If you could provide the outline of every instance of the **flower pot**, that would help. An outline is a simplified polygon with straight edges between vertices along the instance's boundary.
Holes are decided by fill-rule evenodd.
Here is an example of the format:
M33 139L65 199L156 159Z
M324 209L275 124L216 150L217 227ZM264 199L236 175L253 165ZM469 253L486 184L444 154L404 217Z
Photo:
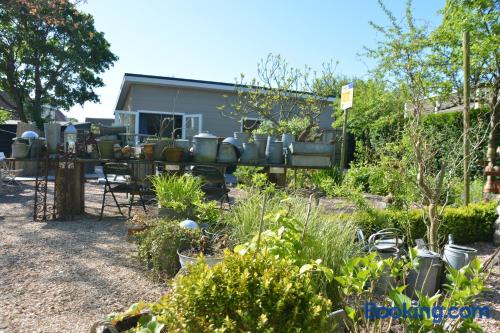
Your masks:
M174 146L174 142L172 139L164 138L160 138L156 143L154 147L154 159L160 161L158 160L163 160L164 156L164 149L167 148L173 148Z
M20 159L27 158L29 154L29 145L26 143L21 142L16 140L12 145L12 158L16 158Z
M195 162L215 162L217 157L218 145L218 138L212 134L206 133L201 133L194 136L193 139L194 140L193 145L193 157Z
M184 153L184 149L182 148L165 148L163 152L163 159L169 162L181 162L183 159Z
M264 163L266 160L266 155L267 139L268 141L267 135L261 134L254 134L254 141L257 147L258 161Z
M145 143L143 146L143 152L146 159L147 160L152 161L154 157L154 150L155 144L151 143Z
M114 146L117 141L115 140L105 140L99 139L98 138L97 143L99 154L101 159L112 159L114 156Z
M177 250L177 253L179 257L179 261L181 265L181 268L184 268L190 265L194 264L199 257L192 257L179 253L182 251ZM205 261L208 267L211 267L215 265L223 260L223 257L209 257L205 256Z
M283 142L279 141L275 141L270 137L268 137L265 154L267 163L272 164L283 164Z

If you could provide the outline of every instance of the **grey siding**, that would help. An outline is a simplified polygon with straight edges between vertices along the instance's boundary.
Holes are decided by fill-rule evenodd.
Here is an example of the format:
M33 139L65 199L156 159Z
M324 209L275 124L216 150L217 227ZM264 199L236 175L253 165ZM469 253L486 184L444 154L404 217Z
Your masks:
M136 84L131 84L124 106L124 110L143 111L159 111L175 113L196 114L202 114L202 129L218 136L232 136L233 132L240 131L241 125L239 121L223 116L218 108L218 106L230 104L228 100L224 95L229 95L225 92L187 88L181 88L161 86ZM330 110L324 114L320 116L320 128L330 128L332 121Z

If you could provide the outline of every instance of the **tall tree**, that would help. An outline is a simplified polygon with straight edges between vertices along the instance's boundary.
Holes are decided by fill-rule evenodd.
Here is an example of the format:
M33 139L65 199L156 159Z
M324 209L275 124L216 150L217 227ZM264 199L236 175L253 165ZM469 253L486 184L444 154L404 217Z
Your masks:
M279 55L270 54L258 63L258 78L254 78L248 81L241 75L235 86L236 98L232 99L228 95L228 102L220 107L222 114L237 120L247 117L258 117L266 121L275 128L291 128L298 124L300 129L297 134L297 140L302 141L313 138L317 132L319 124L319 116L329 110L332 106L332 102L327 99L337 91L333 88L337 79L333 74L334 68L332 64L325 65L319 75L310 68L306 66L302 69L292 67Z
M77 103L83 105L86 101L99 102L99 97L95 92L95 88L105 85L99 75L111 67L118 58L110 50L110 46L103 34L95 29L93 17L78 10L75 4L65 0L7 0L0 3L0 90L7 93L20 120L25 121L35 121L40 127L43 122L42 115L42 107L46 106L66 110Z
M432 35L433 47L433 60L435 64L449 80L442 80L448 84L440 85L442 92L449 94L462 90L462 77L463 73L461 69L463 61L462 54L462 31L468 31L470 35L470 73L468 78L471 88L471 100L487 106L491 111L490 131L487 156L491 168L495 161L495 152L498 144L497 140L500 118L500 2L496 0L447 0L444 8L441 12L443 16L443 22ZM456 98L460 99L460 94L455 94ZM472 101L459 101L465 103L469 103Z

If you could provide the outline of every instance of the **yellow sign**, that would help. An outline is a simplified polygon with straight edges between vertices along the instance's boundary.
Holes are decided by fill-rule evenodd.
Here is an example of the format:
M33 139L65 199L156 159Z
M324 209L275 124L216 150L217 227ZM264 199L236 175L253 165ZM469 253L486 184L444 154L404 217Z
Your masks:
M350 84L343 86L341 92L341 108L345 110L346 109L351 108L353 104L353 83L350 83Z

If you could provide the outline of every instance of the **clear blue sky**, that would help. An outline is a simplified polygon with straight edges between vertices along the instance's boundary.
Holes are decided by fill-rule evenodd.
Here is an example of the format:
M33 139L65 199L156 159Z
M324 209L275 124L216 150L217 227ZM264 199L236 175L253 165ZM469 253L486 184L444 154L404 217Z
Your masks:
M111 118L124 72L228 82L234 82L234 78L245 72L248 78L255 76L257 61L270 53L279 53L294 67L306 65L319 69L322 63L339 60L338 72L342 74L362 76L366 73L370 64L357 56L364 46L373 46L378 36L367 23L371 20L386 26L387 20L374 0L325 0L321 1L269 0L246 1L240 0L149 0L145 1L129 0L89 0L79 8L93 15L97 29L104 32L113 52L120 58L112 69L102 75L106 86L98 90L101 97L101 104L86 103L83 108L77 106L71 109L70 116L83 120L86 116ZM414 0L414 16L436 26L440 19L437 12L444 4L444 0ZM406 0L386 0L387 6L399 17L403 17Z

